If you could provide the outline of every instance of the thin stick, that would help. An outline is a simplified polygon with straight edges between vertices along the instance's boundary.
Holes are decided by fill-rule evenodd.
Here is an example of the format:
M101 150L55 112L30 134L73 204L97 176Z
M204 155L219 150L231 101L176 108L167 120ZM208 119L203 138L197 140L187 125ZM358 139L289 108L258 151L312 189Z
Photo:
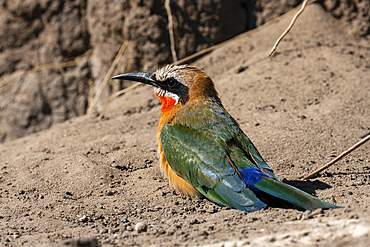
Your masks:
M285 36L291 29L295 23L300 14L304 11L305 8L309 1L308 0L304 0L300 9L293 18L289 26L288 27L279 38L278 38L269 55L270 56L272 55L281 41ZM314 1L310 1L310 3L311 3L317 0L312 0Z
M170 40L171 51L173 59L173 62L176 62L177 60L177 56L175 48L175 42L173 28L173 22L171 10L170 4L170 0L165 0L165 8L167 12L168 20L168 25Z
M341 159L348 154L362 145L369 140L370 140L370 134L364 138L344 152L342 153L334 159L322 167L307 175L302 178L301 179L301 180L305 180L316 176L322 171L326 169Z
M83 54L79 56L75 57L75 59L74 60L56 64L53 63L49 64L45 64L31 68L32 69L24 70L20 71L10 76L4 80L0 82L0 88L4 86L13 80L14 80L23 75L28 73L41 71L47 69L63 68L75 66L82 60L82 58L90 56L92 53L92 49L90 49Z
M106 109L111 102L121 95L138 87L145 84L140 83L136 83L132 85L131 86L119 91L114 94L107 100L102 109L99 115L98 120L101 120L104 115Z
M113 62L110 67L101 84L91 104L88 108L87 113L89 114L92 112L96 105L103 91L113 72L122 56L128 45L128 41L124 41Z

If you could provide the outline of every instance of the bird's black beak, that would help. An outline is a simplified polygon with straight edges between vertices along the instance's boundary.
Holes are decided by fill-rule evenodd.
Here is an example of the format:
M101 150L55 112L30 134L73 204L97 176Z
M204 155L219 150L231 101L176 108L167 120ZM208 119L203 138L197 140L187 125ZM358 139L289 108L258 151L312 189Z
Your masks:
M135 81L150 85L157 87L158 87L157 83L155 79L155 75L154 75L150 73L138 72L134 72L132 73L128 73L115 76L110 79L118 79Z

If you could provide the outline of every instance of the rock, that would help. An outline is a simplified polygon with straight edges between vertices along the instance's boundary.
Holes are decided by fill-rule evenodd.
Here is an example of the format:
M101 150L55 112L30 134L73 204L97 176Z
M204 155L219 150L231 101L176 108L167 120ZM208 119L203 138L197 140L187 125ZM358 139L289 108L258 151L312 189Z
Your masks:
M0 27L0 65L6 61L7 66L0 68L0 81L16 73L45 64L60 63L66 58L81 55L89 49L87 29L82 24L83 12L80 5L85 1L81 0L71 1L42 1L42 2L14 0L16 1L8 1L0 6ZM45 69L38 72L30 72L16 78L0 88L0 96L2 100L0 115L0 123L1 127L0 141L11 140L49 127L54 124L85 113L87 105L89 73L88 69L87 58L81 60L76 66L65 68Z
M84 222L84 223L88 221L88 217L85 215L84 215L80 218L79 219L80 222Z
M136 224L134 229L136 229L134 230L138 233L145 232L147 231L147 224L144 222L140 222Z
M57 66L53 69L42 69L38 72L27 73L12 80L0 88L0 96L2 100L0 104L0 142L13 139L48 128L55 124L86 113L89 96L98 90L107 72L123 41L129 41L127 48L116 70L118 72L138 70L151 71L164 64L172 62L167 25L168 19L164 6L153 0L146 1L134 0L117 3L107 0L67 0L43 1L21 0L3 0L0 6L0 83L16 73L45 64L57 64L81 55L93 47L92 55L79 60L76 66L61 68ZM176 49L179 59L232 37L248 29L247 20L248 11L242 6L244 1L235 0L231 1L223 0L209 1L171 1L172 12L176 29ZM97 106L99 110L110 93L132 84L129 82L112 81L110 86L105 89Z

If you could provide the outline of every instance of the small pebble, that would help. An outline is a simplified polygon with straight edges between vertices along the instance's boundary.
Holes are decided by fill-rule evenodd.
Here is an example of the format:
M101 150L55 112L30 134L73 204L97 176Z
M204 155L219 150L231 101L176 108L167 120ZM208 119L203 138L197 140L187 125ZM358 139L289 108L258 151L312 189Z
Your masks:
M147 224L143 222L140 222L136 224L135 227L136 228L134 228L137 233L146 232L147 230Z
M80 219L79 217L79 221L83 222L87 222L88 220L87 216L85 215L83 215Z
M207 211L208 213L212 214L218 212L218 208L217 208L214 206L210 207L207 209Z

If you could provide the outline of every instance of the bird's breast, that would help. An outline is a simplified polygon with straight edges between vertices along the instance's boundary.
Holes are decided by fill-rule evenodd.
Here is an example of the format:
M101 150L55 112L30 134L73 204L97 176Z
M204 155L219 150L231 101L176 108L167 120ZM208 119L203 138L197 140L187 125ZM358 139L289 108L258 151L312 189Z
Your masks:
M178 191L186 195L193 197L197 197L199 194L196 189L185 180L174 172L165 157L162 147L160 135L163 127L167 124L171 124L174 120L179 107L166 106L162 103L162 114L159 123L157 132L158 152L160 159L160 167L165 177L169 179L170 184Z

